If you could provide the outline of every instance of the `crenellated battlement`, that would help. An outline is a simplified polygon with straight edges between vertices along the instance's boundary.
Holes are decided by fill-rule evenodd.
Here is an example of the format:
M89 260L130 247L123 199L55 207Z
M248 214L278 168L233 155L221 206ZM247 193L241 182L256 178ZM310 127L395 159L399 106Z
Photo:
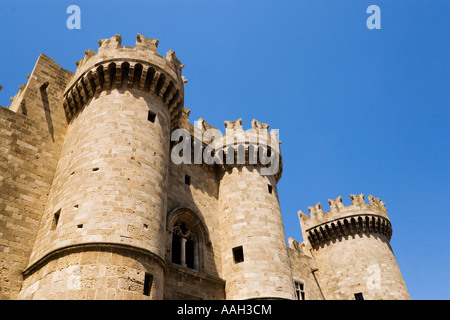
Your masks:
M274 175L277 181L280 179L282 171L282 160L280 148L280 142L278 138L278 134L276 130L269 131L269 125L253 119L251 123L251 129L245 131L242 126L242 119L238 119L234 121L225 121L225 134L215 137L214 146L216 152L223 153L223 163L221 167L226 170L236 166L247 165L252 165L267 169L268 175Z
M179 156L182 149L183 151L183 157L176 160L185 163L190 163L201 164L210 168L217 167L224 171L237 167L244 166L250 166L257 167L260 171L262 175L274 175L277 182L281 177L282 171L282 161L277 130L273 130L269 133L269 125L260 122L254 119L252 121L252 128L248 130L243 130L241 118L234 121L225 121L225 132L224 134L217 128L210 125L202 118L196 121L192 125L189 121L189 109L183 108L185 110L177 123L180 130L185 132L174 132L172 138L174 154ZM179 140L182 135L183 139Z
M114 59L131 59L140 60L146 62L151 62L163 69L169 68L172 70L165 70L166 72L170 72L172 77L175 78L181 77L181 71L185 66L177 59L174 50L169 50L164 57L156 52L160 40L148 38L140 34L137 34L136 42L134 47L126 46L121 46L122 40L121 35L117 34L109 39L102 39L98 40L99 47L97 53L91 49L85 50L85 55L81 60L76 61L77 69L75 78L86 71L91 65L102 61Z
M177 119L183 111L184 89L184 84L187 80L181 75L181 71L184 66L178 59L173 50L168 51L165 58L157 53L158 40L150 39L138 34L135 47L121 46L122 39L119 34L111 38L99 40L99 48L97 53L91 49L85 50L85 55L81 60L76 62L77 70L73 78L67 86L64 95L64 108L69 122L76 114L90 99L104 90L119 89L128 89L135 88L153 95L162 101L168 109L171 120Z
M278 134L276 130L269 131L269 125L253 119L251 123L251 129L247 130L243 130L242 124L242 120L241 118L234 121L225 121L225 133L216 139L216 148L221 149L223 148L225 153L227 152L226 148L231 147L236 148L243 144L247 148L251 145L255 145L255 144L269 148L279 153L279 146L280 142L278 138Z
M344 206L341 195L335 199L329 199L330 211L324 212L320 202L314 206L308 207L310 215L305 214L301 211L298 212L299 218L303 233L309 240L311 244L317 244L338 237L357 233L372 232L384 234L390 239L392 233L392 229L385 205L381 200L371 195L368 196L369 200L369 204L366 203L363 194L358 195L350 195L352 203L350 206Z
M280 148L280 142L278 138L278 134L276 130L269 131L269 125L253 119L251 123L251 129L247 130L243 130L242 125L242 119L238 119L234 121L225 121L225 134L218 138L215 143L216 149L223 151L224 157L237 160L234 163L231 161L224 163L229 167L242 164L249 165L256 165L264 167L270 165L274 165L276 161L278 168L275 175L278 180L281 175L281 162L282 160Z

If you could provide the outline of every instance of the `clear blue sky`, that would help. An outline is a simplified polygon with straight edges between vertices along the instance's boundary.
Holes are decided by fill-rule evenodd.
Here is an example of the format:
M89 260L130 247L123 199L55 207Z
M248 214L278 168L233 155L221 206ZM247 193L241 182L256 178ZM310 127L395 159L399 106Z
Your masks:
M248 0L244 1L135 1L34 1L2 0L0 8L0 84L4 86L0 96L0 105L7 105L31 72L38 55L43 52L65 68L74 71L75 61L82 58L86 49L98 50L97 40L121 33L124 45L134 46L137 33L160 40L159 52L163 54L172 48L185 66L183 73L187 78L185 106L191 110L191 122L201 117L223 131L225 120L243 119L244 129L249 128L253 118L279 130L284 164L284 173L278 187L287 237L302 240L297 212L321 202L325 210L329 210L328 199L342 195L345 206L350 204L349 194L371 194L385 201L394 231L391 243L412 299L450 299L449 209L450 205L449 171L450 1L315 0L279 1ZM366 8L372 3L381 7L381 30L368 30ZM71 3L81 7L81 30L68 30L66 9Z

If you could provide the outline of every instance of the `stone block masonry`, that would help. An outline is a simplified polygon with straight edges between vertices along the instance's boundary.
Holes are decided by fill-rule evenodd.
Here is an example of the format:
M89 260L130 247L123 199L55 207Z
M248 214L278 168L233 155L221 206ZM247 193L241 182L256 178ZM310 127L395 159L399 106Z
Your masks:
M5 108L0 108L0 222L0 299L16 299L23 281L22 274L28 263L42 213L46 204L57 161L55 154L55 145L52 141L49 133L34 121L24 116L13 112Z

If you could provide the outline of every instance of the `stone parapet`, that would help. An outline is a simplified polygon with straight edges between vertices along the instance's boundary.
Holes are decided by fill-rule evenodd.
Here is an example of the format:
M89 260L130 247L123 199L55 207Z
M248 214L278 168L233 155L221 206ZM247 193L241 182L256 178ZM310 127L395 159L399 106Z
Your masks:
M99 49L97 53L90 49L85 51L85 56L76 63L78 67L74 76L67 86L64 93L64 110L69 121L84 107L91 98L105 90L135 88L149 93L161 100L168 109L172 120L176 119L183 113L184 85L186 81L181 75L181 70L184 66L177 58L174 51L168 51L165 58L157 53L158 40L150 39L138 34L135 47L121 46L121 38L119 34L109 39L99 40Z
M335 199L329 199L329 202L331 210L324 213L320 202L314 206L309 207L310 216L300 211L298 212L300 221L304 236L313 245L318 245L324 242L344 236L353 234L370 232L384 234L389 240L392 235L392 227L386 211L385 204L379 199L369 195L369 205L365 202L363 194L358 195L350 195L352 205L344 207L341 196Z

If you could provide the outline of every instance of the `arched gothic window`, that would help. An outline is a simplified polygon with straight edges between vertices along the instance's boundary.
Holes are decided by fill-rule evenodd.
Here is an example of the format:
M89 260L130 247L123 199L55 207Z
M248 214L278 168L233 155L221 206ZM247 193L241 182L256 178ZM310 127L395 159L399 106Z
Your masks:
M193 234L186 226L184 222L179 222L174 225L172 232L172 257L171 261L173 262L192 269L198 270L199 262L198 247L198 243Z
M167 217L167 242L168 246L167 251L166 260L179 265L199 271L203 271L204 269L205 257L207 249L211 244L207 230L202 221L194 211L188 208L183 208L179 207L172 210Z

